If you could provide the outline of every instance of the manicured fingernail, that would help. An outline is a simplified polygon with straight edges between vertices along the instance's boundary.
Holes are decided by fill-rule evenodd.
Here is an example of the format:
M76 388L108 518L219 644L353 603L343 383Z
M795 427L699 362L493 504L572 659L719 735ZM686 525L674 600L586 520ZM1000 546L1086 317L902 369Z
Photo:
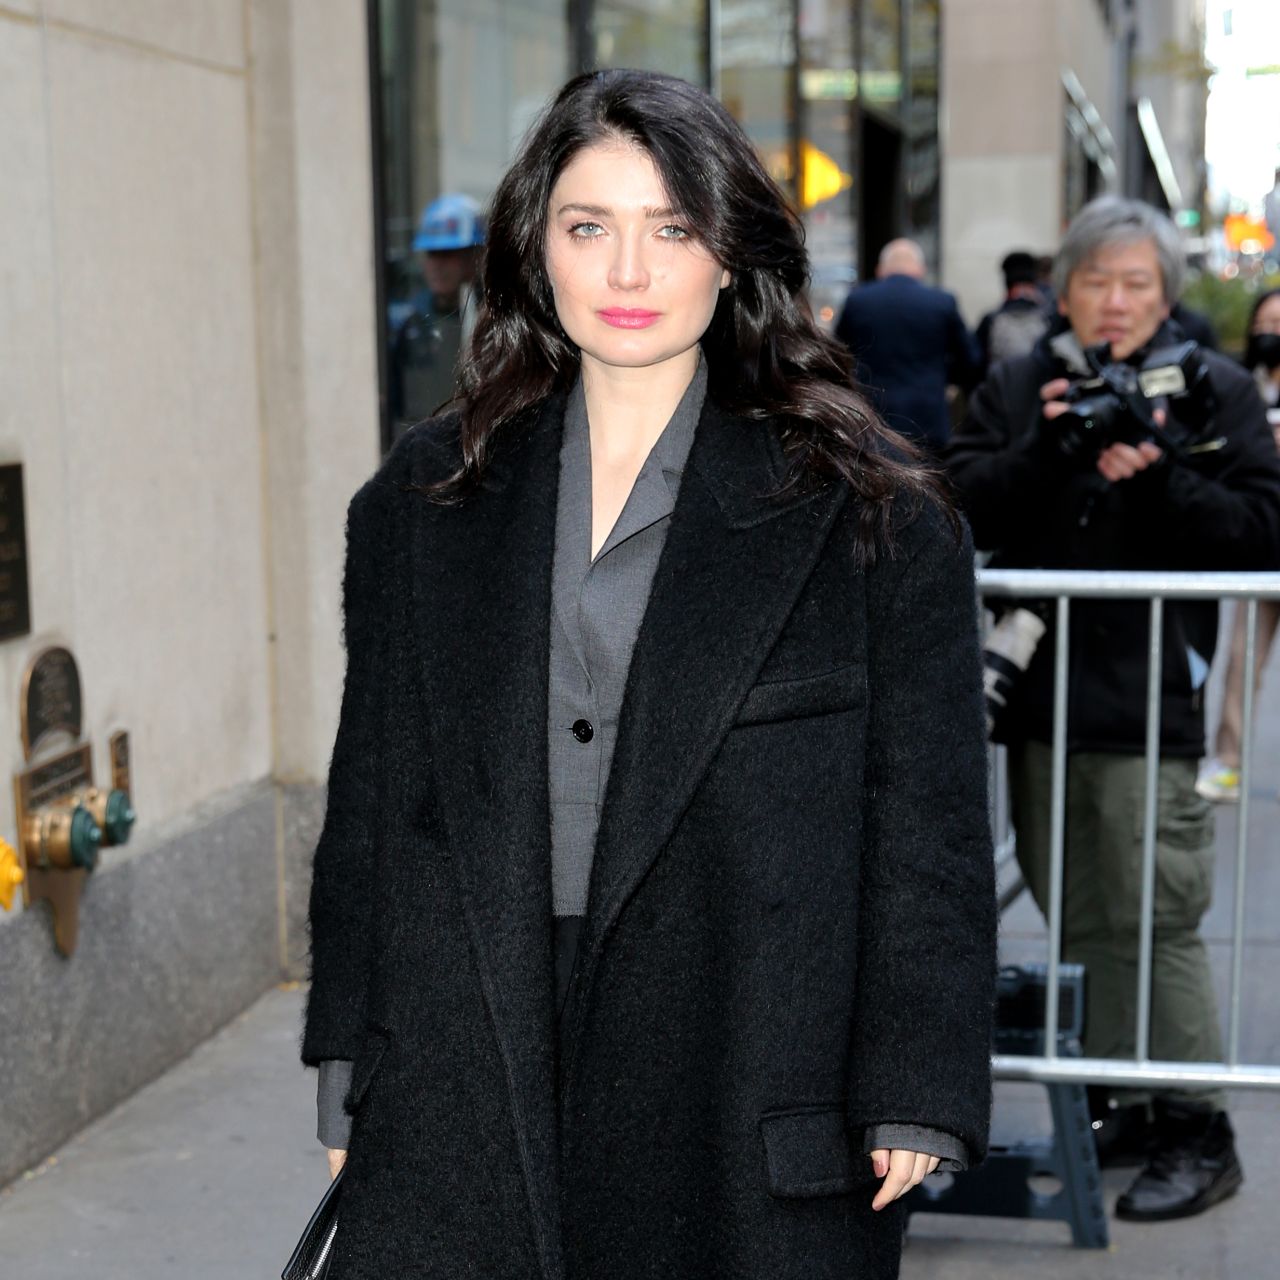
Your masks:
M877 1176L884 1176L887 1171L887 1164L881 1159L877 1159L873 1160L873 1170Z

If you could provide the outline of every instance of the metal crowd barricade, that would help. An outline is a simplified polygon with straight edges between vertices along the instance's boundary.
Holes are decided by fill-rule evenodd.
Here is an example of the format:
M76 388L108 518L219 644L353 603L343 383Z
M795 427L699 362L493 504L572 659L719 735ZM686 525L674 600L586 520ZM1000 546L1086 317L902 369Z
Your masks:
M1056 602L1050 868L1044 1050L1042 1057L997 1055L992 1060L996 1078L1047 1083L1103 1083L1121 1086L1214 1086L1232 1088L1280 1088L1280 1066L1240 1062L1240 1020L1255 701L1257 600L1280 600L1280 573L1199 573L1148 571L1058 571L986 569L978 572L979 588L984 599L1050 599ZM1168 600L1225 600L1241 601L1246 611L1240 788L1226 1061L1219 1063L1153 1062L1149 1056L1151 987L1156 859L1156 814L1159 756L1164 602ZM1067 707L1071 601L1084 598L1150 600L1144 835L1137 1002L1136 1057L1131 1061L1059 1056L1056 1036L1049 1029L1058 1026L1059 972L1062 928L1067 738Z
M1047 964L1043 966L1044 1010L1040 1031L999 1031L991 1065L996 1079L1042 1084L1048 1091L1054 1136L993 1149L988 1164L941 1187L924 1183L907 1196L906 1210L1068 1221L1077 1247L1106 1248L1109 1239L1103 1193L1084 1085L1280 1088L1280 1066L1240 1062L1240 1029L1254 713L1257 601L1280 600L1280 574L995 570L980 570L977 585L984 600L1050 599L1056 603ZM1218 601L1235 598L1246 610L1240 792L1226 1061L1217 1063L1151 1061L1149 1054L1157 840L1157 812L1164 604L1168 600ZM1150 601L1142 877L1135 1058L1128 1060L1085 1058L1073 1031L1065 1031L1059 1016L1062 991L1071 997L1069 1025L1079 1027L1080 970L1061 963L1066 807L1068 674L1072 601L1087 598ZM992 820L998 871L1005 872L1014 865L1016 834L1009 821L1007 777L992 752ZM1018 896L1021 880L1001 891L1001 910ZM1038 1190L1033 1184L1046 1176L1058 1185L1056 1192Z

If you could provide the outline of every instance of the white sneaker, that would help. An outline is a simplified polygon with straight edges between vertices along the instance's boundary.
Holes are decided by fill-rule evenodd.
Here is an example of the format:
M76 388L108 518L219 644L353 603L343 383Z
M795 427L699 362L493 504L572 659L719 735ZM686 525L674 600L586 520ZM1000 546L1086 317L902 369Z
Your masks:
M1204 798L1217 803L1234 803L1240 800L1240 772L1238 768L1228 766L1216 757L1211 757L1201 763L1195 786L1197 793Z

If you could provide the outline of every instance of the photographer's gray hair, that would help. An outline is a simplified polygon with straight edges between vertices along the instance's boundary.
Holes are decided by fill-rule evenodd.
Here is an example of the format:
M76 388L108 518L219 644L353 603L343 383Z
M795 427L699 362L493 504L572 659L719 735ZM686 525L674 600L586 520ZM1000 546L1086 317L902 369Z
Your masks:
M1149 239L1153 242L1161 270L1165 299L1171 306L1177 302L1184 284L1185 264L1181 238L1172 221L1161 212L1144 202L1115 195L1105 195L1088 202L1071 221L1054 262L1052 280L1058 297L1065 297L1070 276L1100 250L1113 245L1134 243Z

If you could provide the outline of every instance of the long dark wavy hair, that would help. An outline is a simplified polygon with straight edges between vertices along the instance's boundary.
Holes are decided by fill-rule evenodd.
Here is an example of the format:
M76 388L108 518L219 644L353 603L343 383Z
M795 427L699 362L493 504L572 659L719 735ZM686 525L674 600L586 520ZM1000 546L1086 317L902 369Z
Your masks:
M469 354L459 374L462 464L457 473L431 491L437 501L456 501L479 482L496 435L577 379L580 355L558 320L545 263L548 211L553 184L577 152L596 143L623 140L640 146L652 159L672 206L731 277L701 342L708 369L708 394L725 412L775 422L790 466L780 496L843 478L862 501L858 554L866 562L891 541L890 511L902 493L917 504L932 495L951 513L943 482L918 451L886 426L852 384L849 352L817 328L803 295L810 275L802 225L736 121L713 96L681 79L649 71L607 70L578 76L567 83L531 129L492 200L478 290L481 302Z

